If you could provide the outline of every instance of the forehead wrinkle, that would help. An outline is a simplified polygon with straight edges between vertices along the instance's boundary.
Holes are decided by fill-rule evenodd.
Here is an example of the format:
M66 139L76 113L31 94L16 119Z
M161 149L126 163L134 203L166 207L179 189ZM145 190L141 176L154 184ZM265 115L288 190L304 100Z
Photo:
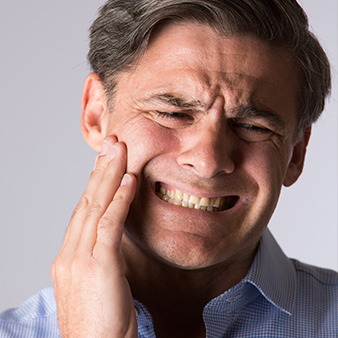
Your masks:
M160 93L156 94L153 94L142 100L145 102L157 102L172 106L178 108L186 109L191 108L200 108L205 109L206 105L202 101L194 99L187 98L181 95L174 94L170 93Z

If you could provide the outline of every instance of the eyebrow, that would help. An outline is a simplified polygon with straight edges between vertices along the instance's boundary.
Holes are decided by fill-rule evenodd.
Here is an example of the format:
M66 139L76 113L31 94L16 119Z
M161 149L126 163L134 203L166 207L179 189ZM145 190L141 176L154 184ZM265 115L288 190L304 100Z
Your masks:
M247 118L258 119L262 118L268 121L278 128L286 128L286 124L284 120L275 112L272 110L267 109L249 105L251 106L244 106L232 109L231 112L232 118L237 119L243 119Z
M156 94L149 97L148 97L143 101L147 102L152 101L157 101L171 106L176 108L185 109L189 109L206 108L206 105L202 102L198 100L188 100L182 97L178 97L171 94Z

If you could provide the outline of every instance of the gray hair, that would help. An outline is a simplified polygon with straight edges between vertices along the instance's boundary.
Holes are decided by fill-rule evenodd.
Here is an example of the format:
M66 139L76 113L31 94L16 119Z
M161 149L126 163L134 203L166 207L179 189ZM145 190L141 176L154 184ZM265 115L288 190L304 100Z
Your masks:
M326 96L330 93L331 85L331 74L329 61L324 51L316 38L309 30L308 19L304 11L295 0L108 0L100 9L99 13L90 30L90 47L88 58L92 68L102 79L108 99L108 105L112 102L118 73L130 71L145 51L151 32L160 24L166 21L194 21L207 24L213 28L222 35L229 36L240 33L249 34L258 38L273 46L279 46L291 52L297 58L302 81L299 96L298 138L306 128L318 119L324 109Z

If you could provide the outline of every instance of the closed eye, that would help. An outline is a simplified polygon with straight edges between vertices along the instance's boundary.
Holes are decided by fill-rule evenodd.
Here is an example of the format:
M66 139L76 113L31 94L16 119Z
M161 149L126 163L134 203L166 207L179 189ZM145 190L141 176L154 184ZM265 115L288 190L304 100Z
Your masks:
M158 116L162 118L171 119L184 119L193 120L194 118L190 115L186 113L178 112L170 112L156 111L157 115Z
M231 128L238 137L248 142L260 142L268 140L275 134L272 130L263 126L258 125L249 123L245 123L237 121L231 121Z
M250 132L261 133L272 133L272 131L270 129L258 126L257 126L250 124L239 124L235 127L245 129Z

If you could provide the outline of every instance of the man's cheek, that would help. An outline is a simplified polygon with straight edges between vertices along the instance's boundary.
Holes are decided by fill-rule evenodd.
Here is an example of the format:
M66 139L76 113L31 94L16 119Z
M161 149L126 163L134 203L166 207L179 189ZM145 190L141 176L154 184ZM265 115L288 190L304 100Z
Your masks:
M133 133L128 133L128 137L121 141L126 142L128 155L127 170L137 175L140 174L146 164L151 161L156 159L160 156L165 156L165 155L179 150L179 140L175 133L169 130L162 130L165 128L155 125L147 128L138 128L138 130Z

